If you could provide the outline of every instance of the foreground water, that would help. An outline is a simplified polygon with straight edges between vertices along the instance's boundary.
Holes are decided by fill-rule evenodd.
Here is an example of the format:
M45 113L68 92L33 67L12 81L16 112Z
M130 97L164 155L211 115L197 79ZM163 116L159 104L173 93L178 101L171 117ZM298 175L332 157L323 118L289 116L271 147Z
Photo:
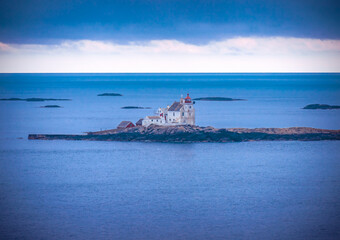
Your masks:
M146 115L151 115L158 106L165 106L188 91L193 97L218 96L248 99L241 102L196 102L197 125L221 127L280 127L303 126L334 129L340 129L339 110L311 111L300 109L305 105L313 103L340 104L340 74L297 74L167 75L0 75L0 98L22 97L72 98L71 102L52 102L64 107L59 109L47 109L39 107L51 103L21 102L0 102L0 235L5 239L21 238L28 239L333 239L339 238L340 208L339 142L326 141L318 142L273 142L182 144L62 141L30 141L26 139L28 133L78 133L95 130L113 128L122 120L135 120ZM120 92L124 97L96 97L102 92ZM153 107L143 110L125 110L119 108L128 105Z

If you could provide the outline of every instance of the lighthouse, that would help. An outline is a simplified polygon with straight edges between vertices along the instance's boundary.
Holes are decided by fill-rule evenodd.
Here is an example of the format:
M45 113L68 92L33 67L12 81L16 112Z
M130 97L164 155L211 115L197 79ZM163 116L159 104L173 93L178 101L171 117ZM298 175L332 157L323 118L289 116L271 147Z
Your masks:
M172 125L195 125L195 111L191 97L187 94L186 98L181 97L179 102L175 101L172 105L165 108L159 108L157 111L157 116L149 116L145 117L142 121L142 126L146 127L152 124L157 125L163 125L167 126Z
M195 110L193 104L193 102L188 93L185 99L183 99L182 97L181 102L183 106L182 115L182 123L191 125L195 125Z

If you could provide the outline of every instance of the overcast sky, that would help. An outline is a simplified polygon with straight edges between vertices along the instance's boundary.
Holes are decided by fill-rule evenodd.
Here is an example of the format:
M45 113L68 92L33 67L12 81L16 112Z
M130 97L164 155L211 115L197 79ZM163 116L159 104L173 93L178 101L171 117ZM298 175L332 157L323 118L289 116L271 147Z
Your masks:
M69 0L0 0L0 72L340 72L340 1L322 0L259 0L255 1L245 0L232 1L202 0L197 1L177 0L105 0L101 1Z

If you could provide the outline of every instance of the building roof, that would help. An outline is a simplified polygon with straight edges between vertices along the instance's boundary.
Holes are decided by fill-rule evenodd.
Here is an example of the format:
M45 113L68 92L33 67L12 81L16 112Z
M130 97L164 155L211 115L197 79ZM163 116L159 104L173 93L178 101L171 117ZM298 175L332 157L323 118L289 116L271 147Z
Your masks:
M185 103L191 103L191 99L188 92L186 99L185 97Z
M170 107L168 110L169 111L180 111L180 109L181 109L183 105L179 102L177 102L175 101Z
M147 116L147 118L152 119L160 119L160 116Z
M143 118L142 120L142 118L140 119L136 122L136 125L142 125Z
M130 121L123 121L116 127L119 128L125 128L131 123L134 127L134 124Z

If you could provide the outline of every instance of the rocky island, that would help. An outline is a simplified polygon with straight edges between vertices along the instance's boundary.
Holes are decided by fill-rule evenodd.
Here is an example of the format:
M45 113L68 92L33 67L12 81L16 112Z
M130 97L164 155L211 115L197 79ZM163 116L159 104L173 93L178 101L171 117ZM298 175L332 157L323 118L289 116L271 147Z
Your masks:
M245 101L245 99L238 99L223 97L203 97L199 98L195 98L192 100L201 101Z
M121 107L121 109L151 109L151 107L147 107L133 106L123 106L125 107Z
M280 128L257 128L253 129L243 128L228 128L200 127L195 125L195 109L192 100L188 93L186 98L181 97L179 102L175 101L172 105L165 108L159 108L154 116L147 116L143 119L139 119L135 124L130 121L122 121L115 129L93 132L88 132L85 134L74 135L64 134L29 134L28 139L35 140L80 140L103 141L124 141L147 142L175 142L182 143L205 142L236 142L259 141L307 141L330 140L340 140L340 130L333 130L319 129L304 127ZM127 109L136 107L127 105ZM221 100L225 102L231 100Z
M116 93L103 93L101 94L96 95L98 96L124 96L122 94Z
M53 101L69 101L72 99L63 99L47 98L4 98L0 99L0 101L19 101L36 102Z
M61 108L61 106L57 105L46 105L44 106L39 107L41 108Z
M206 142L238 142L261 141L308 141L331 140L340 140L340 130L329 130L304 127L280 128L257 128L253 129L243 128L223 128L219 129L211 127L202 127L190 125L174 126L167 126L151 125L147 127L140 126L122 129L116 129L94 132L89 132L85 134L74 135L66 134L29 134L28 139L33 140L80 140L103 141L122 141L145 142L166 142L183 143Z
M311 110L320 109L324 110L331 109L340 109L340 106L335 105L319 104L310 104L306 106L302 109L313 109Z

